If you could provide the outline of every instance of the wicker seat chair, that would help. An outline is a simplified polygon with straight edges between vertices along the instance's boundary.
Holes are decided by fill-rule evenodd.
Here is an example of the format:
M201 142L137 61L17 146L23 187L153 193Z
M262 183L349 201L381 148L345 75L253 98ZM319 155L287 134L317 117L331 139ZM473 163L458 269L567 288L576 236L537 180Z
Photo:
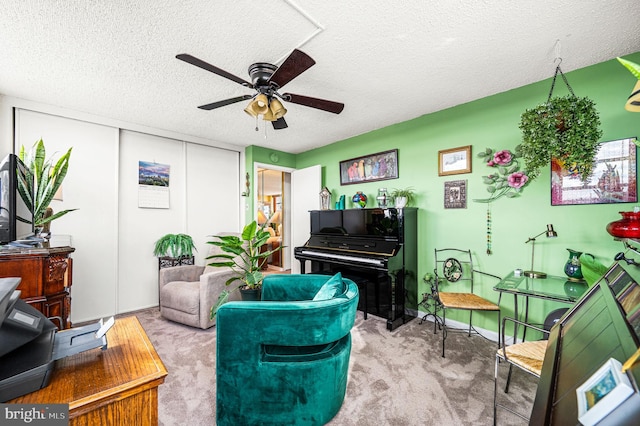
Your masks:
M516 411L512 408L498 403L497 393L498 371L499 363L505 360L509 365L509 370L505 386L505 394L508 390L512 372L512 367L515 366L527 373L539 378L541 374L544 358L547 347L548 330L542 329L536 326L513 319L505 316L502 323L502 340L503 344L496 353L494 376L494 407L493 424L496 425L496 414L498 406L523 419L528 421L528 417L523 414ZM514 323L514 335L517 334L517 325L543 333L544 340L525 341L508 345L504 344L505 340L504 331L508 321Z
M480 271L474 270L471 251L453 248L435 249L435 284L432 289L436 305L434 328L435 333L438 326L442 329L442 357L445 357L445 343L448 331L446 324L446 310L465 310L469 312L468 335L475 334L482 335L473 327L472 316L474 311L495 312L498 316L498 336L500 336L500 296L497 304L474 293L474 274L480 274L500 280L500 277ZM446 292L440 290L440 284L445 282L461 287L459 292ZM437 312L442 309L442 318L437 317Z

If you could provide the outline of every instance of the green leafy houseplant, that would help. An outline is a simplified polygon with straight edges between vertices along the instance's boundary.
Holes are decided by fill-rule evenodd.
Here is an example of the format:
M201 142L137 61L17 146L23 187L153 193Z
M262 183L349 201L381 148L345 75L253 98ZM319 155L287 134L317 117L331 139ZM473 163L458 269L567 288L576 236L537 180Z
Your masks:
M29 176L29 180L33 179L33 187L25 186L22 181L19 190L21 197L33 215L33 223L36 228L41 228L46 224L77 209L67 209L53 214L47 213L47 209L54 196L59 189L67 173L72 147L54 163L51 158L47 159L45 145L41 138L28 153L25 151L25 147L21 146L19 154L20 160L24 163L28 170Z
M171 257L176 258L193 256L193 250L197 250L191 236L184 234L166 234L160 238L155 242L154 253L155 257Z
M207 242L219 247L223 253L211 255L205 259L214 259L207 266L232 268L235 274L224 283L228 286L235 282L239 282L235 289L223 291L219 297L218 302L211 308L211 319L215 316L217 309L228 300L231 291L242 289L257 289L261 288L264 277L261 266L271 254L280 250L285 246L280 246L272 250L262 250L262 246L266 244L271 235L264 229L268 220L263 226L258 226L255 220L244 227L240 237L232 235L228 236L215 236L216 240Z
M522 132L521 154L524 161L525 170L530 179L535 179L539 174L540 168L549 164L552 158L557 159L565 164L567 168L575 169L585 181L592 172L595 158L602 133L599 116L593 101L585 97L570 96L551 98L546 102L524 112L521 116L519 127Z
M416 193L414 187L409 187L401 189L393 189L390 194L396 201L400 197L406 198L406 206L409 206L413 204L415 200L415 195Z

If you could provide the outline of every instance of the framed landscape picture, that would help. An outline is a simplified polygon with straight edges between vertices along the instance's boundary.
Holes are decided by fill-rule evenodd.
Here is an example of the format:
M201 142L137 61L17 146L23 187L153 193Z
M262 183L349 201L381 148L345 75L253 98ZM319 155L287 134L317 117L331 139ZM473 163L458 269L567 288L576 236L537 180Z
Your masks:
M600 143L593 172L584 182L573 168L557 159L552 159L551 166L551 202L552 206L565 205L623 203L634 203L638 201L637 192L637 170L636 137Z
M469 173L471 172L471 145L461 147L438 151L438 175L440 176Z

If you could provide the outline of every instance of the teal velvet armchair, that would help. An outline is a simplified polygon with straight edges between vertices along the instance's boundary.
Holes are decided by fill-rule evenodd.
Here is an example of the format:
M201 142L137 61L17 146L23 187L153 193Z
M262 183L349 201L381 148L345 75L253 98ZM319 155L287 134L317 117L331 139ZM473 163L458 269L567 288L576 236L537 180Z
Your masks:
M261 302L228 302L217 310L216 385L216 409L217 425L323 425L333 418L342 405L346 390L351 343L350 331L355 321L358 299L358 290L355 283L338 275L333 277L309 274L294 275L267 275L263 285Z

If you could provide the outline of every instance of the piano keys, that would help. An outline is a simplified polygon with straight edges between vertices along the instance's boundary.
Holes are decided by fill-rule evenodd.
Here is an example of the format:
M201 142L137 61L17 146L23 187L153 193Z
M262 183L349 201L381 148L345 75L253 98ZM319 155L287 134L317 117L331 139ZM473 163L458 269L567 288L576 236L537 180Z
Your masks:
M307 272L306 263L310 262L310 273L332 274L339 272L356 282L361 290L359 310L387 319L387 329L392 330L417 316L417 208L370 208L365 209L331 210L318 210L310 212L311 234L305 245L294 249L294 256L301 264L301 273Z

